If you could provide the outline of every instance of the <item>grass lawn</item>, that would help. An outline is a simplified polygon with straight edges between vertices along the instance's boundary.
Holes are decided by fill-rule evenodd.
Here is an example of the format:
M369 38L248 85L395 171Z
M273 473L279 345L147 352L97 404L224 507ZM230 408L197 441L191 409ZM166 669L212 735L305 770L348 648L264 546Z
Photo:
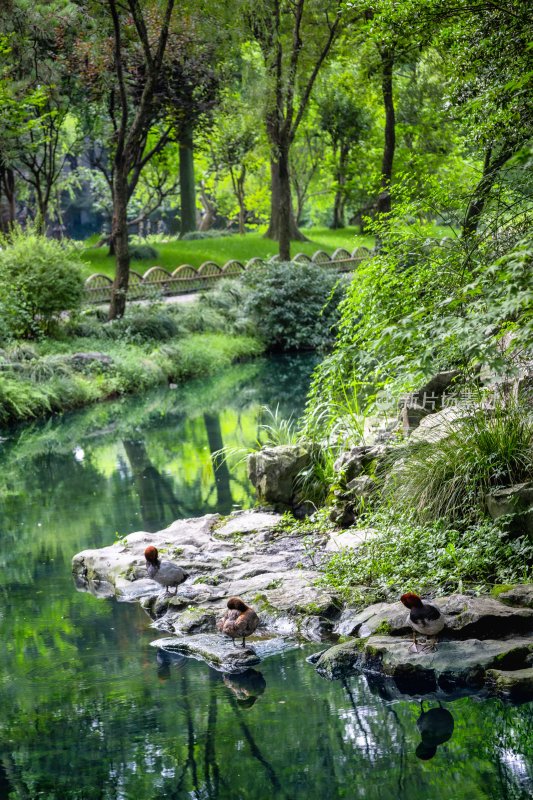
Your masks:
M225 237L193 241L173 241L167 244L155 246L160 256L152 260L132 261L131 267L142 274L151 266L158 265L171 270L182 264L189 264L197 268L205 261L211 260L222 266L231 259L245 261L254 257L268 258L278 252L278 243L264 238L261 233L254 232L241 235L237 234ZM291 246L292 255L302 252L311 256L317 250L322 249L331 255L336 248L343 247L351 251L357 246L363 245L373 247L373 237L359 235L357 228L348 227L341 230L331 230L327 228L312 228L304 230L309 242L293 242ZM82 251L82 258L87 263L86 276L98 271L113 277L115 268L114 257L107 256L107 247L97 248L89 246Z

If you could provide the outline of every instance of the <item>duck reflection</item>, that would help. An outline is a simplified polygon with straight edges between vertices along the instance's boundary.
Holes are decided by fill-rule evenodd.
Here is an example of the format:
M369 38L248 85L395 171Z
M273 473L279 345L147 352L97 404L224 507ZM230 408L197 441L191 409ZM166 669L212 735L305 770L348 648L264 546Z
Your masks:
M171 676L171 669L172 667L180 669L185 665L187 659L182 654L170 652L164 650L158 649L156 654L157 668L157 673L159 680L163 681L168 680Z
M416 723L421 737L421 741L416 748L416 756L422 760L429 760L435 756L438 747L450 739L454 730L454 719L451 713L440 704L438 708L432 708L424 712L423 703L421 700L421 713Z
M259 696L263 694L266 688L266 681L262 673L254 669L250 668L244 672L236 674L224 674L223 679L225 684L232 692L235 695L238 705L243 708L249 708L253 706L257 700Z

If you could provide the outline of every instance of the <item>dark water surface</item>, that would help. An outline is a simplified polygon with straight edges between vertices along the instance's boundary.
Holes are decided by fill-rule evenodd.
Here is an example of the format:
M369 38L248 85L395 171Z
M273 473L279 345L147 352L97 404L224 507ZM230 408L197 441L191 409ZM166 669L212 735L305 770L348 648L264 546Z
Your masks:
M148 644L156 637L140 607L102 601L75 591L70 574L70 557L81 549L109 544L116 536L140 529L155 530L180 517L249 506L252 502L243 465L213 474L212 452L223 445L248 445L255 439L260 404L279 405L284 413L300 413L312 363L306 360L282 359L237 367L219 379L116 403L110 403L48 423L21 428L3 441L0 459L1 517L0 800L72 800L147 800L169 798L260 800L271 798L395 800L516 800L533 796L533 706L515 707L496 700L461 699L445 705L454 717L453 735L427 760L416 723L422 711L419 701L383 701L360 676L330 683L318 677L305 658L314 648L307 646L264 661L259 669L240 679L224 677L196 661L181 659L164 662Z

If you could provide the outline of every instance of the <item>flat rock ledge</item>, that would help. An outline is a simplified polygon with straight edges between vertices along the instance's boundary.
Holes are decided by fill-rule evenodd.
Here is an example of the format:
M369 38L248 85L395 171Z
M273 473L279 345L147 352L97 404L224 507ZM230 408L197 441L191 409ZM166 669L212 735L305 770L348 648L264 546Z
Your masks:
M296 641L288 641L280 637L259 640L255 639L244 648L230 644L227 640L219 635L211 634L198 634L180 637L167 637L153 641L150 645L167 653L175 653L204 661L217 671L233 674L241 673L256 665L269 656L278 654L297 645Z
M446 616L446 625L439 639L438 649L434 652L410 653L411 640L406 611L400 603L379 603L358 612L348 609L343 611L335 626L337 633L358 637L315 654L310 659L321 676L331 679L341 678L353 673L365 673L374 684L381 680L380 692L390 697L406 694L431 694L437 698L469 692L488 692L516 701L533 700L533 610L529 606L532 586L518 586L496 597L453 595L434 600Z
M153 627L170 635L153 643L159 650L201 659L223 672L243 672L272 652L279 652L282 640L334 641L340 636L358 637L314 656L319 673L330 679L358 671L396 684L412 693L485 690L510 698L533 697L533 585L503 587L498 597L456 594L434 599L447 618L437 653L410 654L407 611L399 602L374 604L362 610L344 607L333 591L316 585L319 573L315 567L324 554L338 547L341 534L316 540L312 562L302 537L284 533L278 513L246 510L223 520L217 514L177 521L164 530L155 533L135 532L107 547L83 551L72 558L72 570L77 588L103 598L140 603L152 620ZM260 618L260 628L245 649L235 648L216 632L216 622L230 595L238 595L255 608ZM178 562L189 575L175 596L164 595L158 585L146 576L144 550L149 543L158 547L164 557ZM373 532L354 530L348 547L357 548Z
M213 639L221 641L216 631L216 621L230 596L239 595L259 613L261 623L259 631L271 636L296 637L318 642L331 636L334 621L340 614L341 604L331 592L314 585L320 574L309 560L302 537L286 535L279 527L280 514L248 511L237 513L226 519L213 515L177 521L166 529L155 533L136 532L107 547L79 552L72 560L72 571L77 588L101 598L140 603L152 619L154 628L182 637L214 634ZM190 576L179 588L176 596L162 594L161 588L146 576L144 550L149 543L155 545L164 557L180 564ZM215 654L203 659L214 664L219 656Z

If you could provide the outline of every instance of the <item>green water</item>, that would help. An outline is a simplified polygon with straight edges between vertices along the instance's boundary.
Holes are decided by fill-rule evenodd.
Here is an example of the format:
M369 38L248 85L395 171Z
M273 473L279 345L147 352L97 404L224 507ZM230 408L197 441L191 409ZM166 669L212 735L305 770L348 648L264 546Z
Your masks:
M218 379L122 402L103 404L81 413L17 430L2 440L0 461L1 519L0 800L72 800L147 800L169 798L260 800L269 798L459 800L531 798L533 790L533 705L515 707L495 700L465 698L446 704L454 719L454 733L429 760L420 760L419 701L386 701L362 677L327 683L304 659L315 647L307 646L264 661L258 670L240 680L222 676L196 661L181 659L165 662L149 644L156 636L139 606L100 601L75 590L70 575L70 557L80 549L110 544L115 536L140 529L154 530L180 517L249 506L252 502L243 464L214 474L212 453L222 445L243 446L255 440L260 404L279 405L284 414L300 412L312 364L306 360L282 359L237 367Z

